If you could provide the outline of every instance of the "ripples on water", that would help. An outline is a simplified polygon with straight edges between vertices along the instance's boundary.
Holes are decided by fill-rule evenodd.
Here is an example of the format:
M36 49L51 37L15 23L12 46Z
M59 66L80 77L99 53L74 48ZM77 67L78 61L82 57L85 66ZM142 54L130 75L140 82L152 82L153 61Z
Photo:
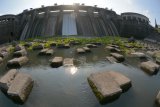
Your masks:
M159 74L152 76L147 75L146 73L139 69L139 65L140 61L139 59L126 58L127 60L122 64L110 64L105 58L109 53L103 49L105 48L103 47L91 50L94 52L88 54L82 55L75 55L75 47L68 50L56 50L55 56L72 57L74 58L76 62L75 66L67 67L51 68L49 65L49 60L53 57L43 57L37 56L38 51L30 52L28 56L30 59L29 63L20 69L21 72L25 72L31 74L35 82L33 89L27 101L24 105L19 105L15 104L9 99L0 91L0 107L156 107L154 104L155 97L159 89L160 89L159 82L160 81ZM87 81L87 77L92 73L97 72L110 71L108 70L112 70L120 72L125 75L129 77L132 81L132 86L126 93L122 94L120 98L113 102L105 105L100 105L98 101L92 91ZM0 67L0 77L6 72L6 62Z

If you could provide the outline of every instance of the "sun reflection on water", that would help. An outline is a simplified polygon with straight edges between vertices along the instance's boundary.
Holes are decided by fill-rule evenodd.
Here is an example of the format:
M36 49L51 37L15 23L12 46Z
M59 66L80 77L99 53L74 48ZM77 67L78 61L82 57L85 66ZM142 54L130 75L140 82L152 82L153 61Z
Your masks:
M68 66L68 68L67 66L65 70L71 74L71 75L75 75L77 73L78 69L77 67L73 66Z
M73 66L71 67L70 68L70 72L73 76L78 70L77 67Z

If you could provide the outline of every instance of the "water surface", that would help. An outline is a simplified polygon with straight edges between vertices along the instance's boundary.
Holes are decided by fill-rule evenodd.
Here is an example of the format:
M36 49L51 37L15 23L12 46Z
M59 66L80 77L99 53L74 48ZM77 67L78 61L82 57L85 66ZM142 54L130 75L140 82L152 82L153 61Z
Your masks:
M25 72L31 75L35 82L33 89L28 99L25 104L21 105L15 104L9 99L0 91L0 107L157 107L154 103L155 98L160 88L159 81L160 83L160 73L154 76L150 76L141 70L139 67L140 60L137 58L126 58L126 61L122 64L112 64L105 60L105 57L110 53L105 50L103 46L96 49L92 49L92 53L87 54L83 55L79 55L75 54L76 47L69 49L56 49L55 55L50 57L43 56L38 56L38 51L30 52L28 56L30 60L28 64L19 69L21 72ZM126 92L121 95L119 99L111 103L103 105L99 104L99 103L91 89L87 81L87 77L92 73L96 72L111 71L109 70L117 71L129 77L132 81L132 87ZM51 68L49 64L49 60L50 60L55 56L62 56L65 58L69 57L69 59L73 57L76 61L75 67L67 67ZM4 64L0 65L0 76L4 75L7 70L5 62Z

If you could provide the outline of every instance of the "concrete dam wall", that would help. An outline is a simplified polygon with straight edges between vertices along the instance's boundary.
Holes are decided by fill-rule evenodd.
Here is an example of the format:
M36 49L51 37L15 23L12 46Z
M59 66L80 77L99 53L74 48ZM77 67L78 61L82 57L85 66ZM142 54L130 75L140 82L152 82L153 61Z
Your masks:
M148 33L151 27L149 24L149 19L143 15L135 13L124 13L120 15L117 15L114 11L102 8L80 5L55 5L53 6L44 7L34 9L26 10L25 10L21 13L17 15L6 15L0 16L0 43L3 42L7 42L15 40L24 40L30 38L38 37L61 36L75 35L87 37L98 37L109 36L130 35L135 36L139 35L143 37L147 36L146 34ZM125 30L128 29L130 30ZM145 32L144 34L142 33Z

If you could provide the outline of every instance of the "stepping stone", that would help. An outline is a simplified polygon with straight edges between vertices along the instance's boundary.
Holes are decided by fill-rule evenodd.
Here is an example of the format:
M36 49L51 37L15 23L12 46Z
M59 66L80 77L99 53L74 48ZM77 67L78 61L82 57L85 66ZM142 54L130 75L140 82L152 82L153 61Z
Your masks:
M110 46L106 46L106 49L110 51L115 51L115 48Z
M14 101L20 103L24 103L27 99L33 87L33 83L34 83L30 75L23 73L18 73L14 79L7 92L8 96Z
M90 44L98 45L99 46L103 44L99 42L94 42Z
M109 45L112 47L117 48L121 48L119 46L115 45Z
M119 85L120 87L123 91L123 92L128 90L131 86L131 80L125 76L117 72L111 71L109 73Z
M85 52L86 51L82 48L77 48L76 51L78 54L84 54Z
M57 48L61 48L66 49L70 48L70 45L68 44L59 44L58 43Z
M8 90L14 79L18 72L16 69L12 69L8 71L0 80L0 89L4 92L6 93Z
M19 57L26 56L27 55L27 51L24 49L22 49L22 50L14 52L13 55L13 57Z
M91 48L97 48L97 45L91 44L86 44L86 47Z
M160 106L160 92L159 90L157 97L156 95L156 100L155 100L158 106Z
M121 52L121 50L117 48L111 46L107 46L106 49L112 52Z
M1 51L0 53L0 57L5 58L7 58L9 55L7 51Z
M159 65L151 61L146 61L148 62L142 62L140 65L141 68L146 72L152 75L157 73L159 69Z
M32 46L32 43L30 42L24 44L25 47L29 47Z
M56 57L52 59L51 64L51 65L53 68L57 68L63 65L63 58L61 57Z
M18 68L27 63L29 60L26 56L23 57L15 58L9 61L8 60L7 67L12 68L17 68L18 66Z
M140 58L146 58L146 55L144 53L140 52L135 52L130 54L132 55L132 56Z
M117 63L118 61L113 57L106 57L107 60L111 63Z
M36 50L40 50L44 48L44 44L38 44L40 45L33 46L33 48L31 49Z
M64 47L66 49L70 48L70 45L69 44L65 44Z
M3 58L1 56L0 59L0 65L3 61Z
M49 50L47 49L42 49L39 53L39 55L46 55L46 52Z
M119 62L123 62L125 59L123 55L116 53L111 53L111 57L112 56L118 60Z
M91 52L91 49L87 47L83 47L83 48L85 51L86 52Z
M63 65L66 66L73 66L74 65L74 61L73 58L65 58L63 61Z
M25 47L20 45L19 45L15 46L14 52L15 51L19 51L23 49L25 49Z
M72 41L71 40L70 45L80 45L81 43L77 41Z
M91 74L88 78L88 81L93 91L98 99L99 99L100 103L107 103L116 99L120 96L123 91L125 91L131 87L131 83L130 79L129 79L123 75L117 72L109 71L111 72L100 72Z
M58 44L56 42L52 42L50 45L52 47L54 47Z
M53 55L54 54L54 50L53 49L49 49L46 51L46 55Z

